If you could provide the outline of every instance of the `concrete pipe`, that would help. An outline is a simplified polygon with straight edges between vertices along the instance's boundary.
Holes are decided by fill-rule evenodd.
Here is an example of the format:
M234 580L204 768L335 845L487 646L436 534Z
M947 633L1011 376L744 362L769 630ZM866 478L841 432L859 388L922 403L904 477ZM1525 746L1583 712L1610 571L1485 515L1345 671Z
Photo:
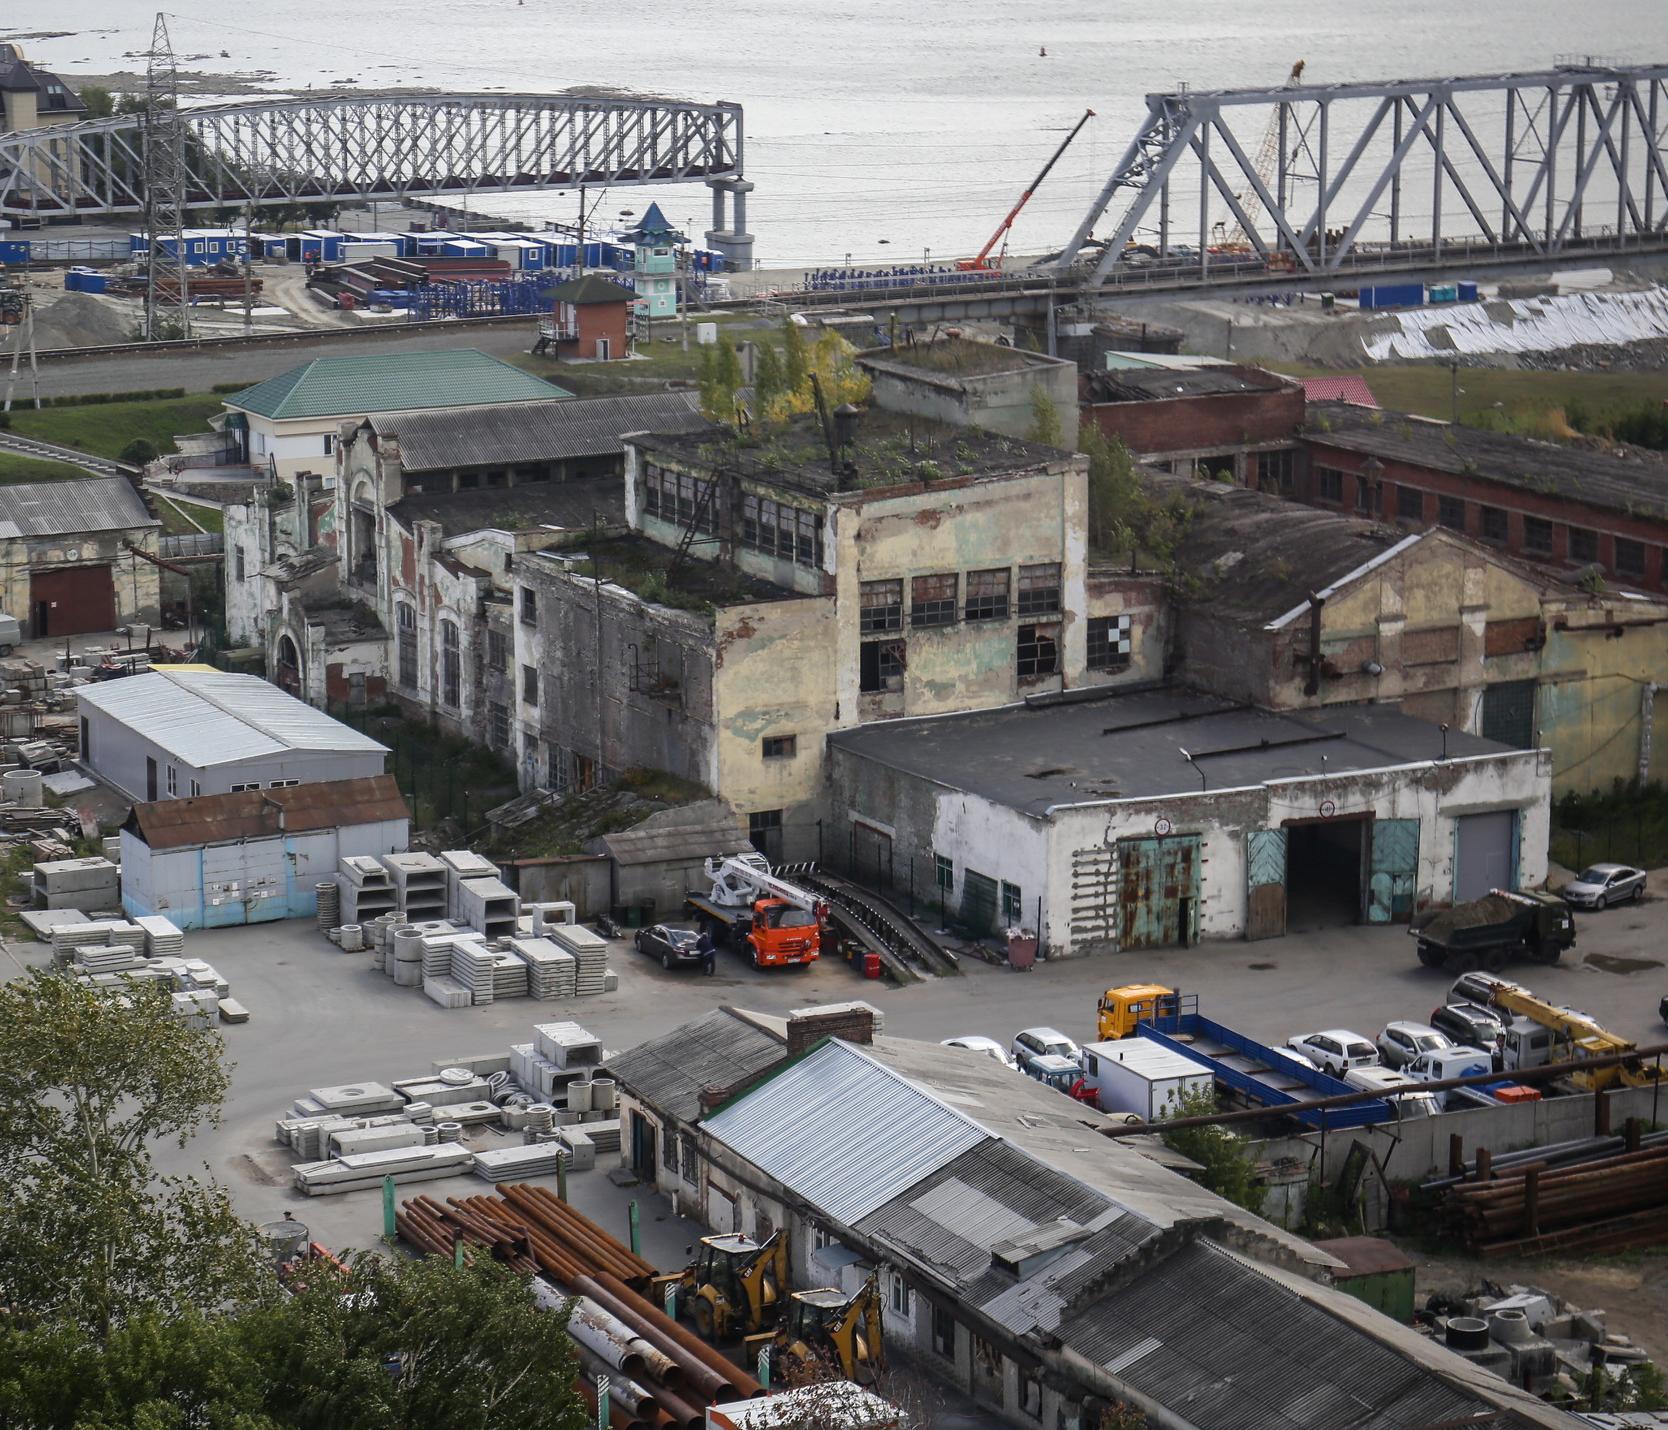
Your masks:
M591 1079L591 1106L593 1110L610 1111L617 1107L617 1084L613 1078L596 1077Z
M26 808L40 808L43 804L43 786L40 772L30 769L17 769L0 776L0 793L6 801L14 803Z
M356 923L342 924L338 930L340 937L340 946L343 952L355 952L362 951L365 946L363 926Z
M1502 1308L1489 1313L1493 1338L1503 1344L1511 1345L1520 1344L1530 1339L1533 1333L1523 1310L1515 1308Z
M593 1109L592 1084L587 1080L576 1080L569 1083L566 1090L567 1107L571 1111L582 1113Z
M1486 1349L1490 1339L1488 1322L1478 1317L1461 1316L1448 1319L1446 1330L1446 1340L1449 1348L1458 1351L1476 1351Z
M396 962L385 966L385 972L390 965L396 986L407 987L422 987L423 973L421 962Z
M442 1143L456 1143L460 1141L463 1129L461 1123L454 1121L447 1120L435 1123L438 1141Z

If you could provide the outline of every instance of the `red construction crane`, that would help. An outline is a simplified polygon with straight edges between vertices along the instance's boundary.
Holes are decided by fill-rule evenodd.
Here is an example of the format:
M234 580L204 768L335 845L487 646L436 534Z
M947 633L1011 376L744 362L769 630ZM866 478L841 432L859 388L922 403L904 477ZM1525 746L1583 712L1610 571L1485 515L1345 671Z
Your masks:
M1095 116L1095 111L1087 109L1009 212L976 257L957 261L956 268L961 271L1000 271L1005 260L1007 235L1020 212L1088 121ZM993 261L990 254L1000 241L1002 248Z

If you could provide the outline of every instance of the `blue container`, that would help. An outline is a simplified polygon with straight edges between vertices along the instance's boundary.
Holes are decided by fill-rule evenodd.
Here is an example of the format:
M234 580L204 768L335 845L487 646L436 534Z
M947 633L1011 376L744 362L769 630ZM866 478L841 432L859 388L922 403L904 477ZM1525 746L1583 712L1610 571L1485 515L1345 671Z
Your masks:
M1428 292L1429 300L1432 304L1452 303L1458 300L1458 288L1456 284L1430 285Z
M31 253L30 241L0 241L0 264L14 265L28 263Z
M1479 297L1478 283L1462 281L1457 284L1458 302L1476 302Z
M1385 309L1389 308L1419 306L1425 302L1425 293L1423 285L1416 283L1368 286L1360 290L1359 304L1362 309Z

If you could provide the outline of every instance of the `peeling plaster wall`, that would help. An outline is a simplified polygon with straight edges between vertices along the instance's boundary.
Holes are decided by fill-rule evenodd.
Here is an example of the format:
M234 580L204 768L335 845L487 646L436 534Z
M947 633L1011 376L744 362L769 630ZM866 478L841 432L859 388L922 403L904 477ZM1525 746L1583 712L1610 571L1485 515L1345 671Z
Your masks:
M157 626L160 614L160 571L128 550L129 543L155 556L158 548L158 528L148 527L92 533L71 533L35 538L14 537L0 542L0 608L20 619L26 636L33 634L32 573L96 565L110 565L117 625L132 623Z
M893 411L908 413L955 425L980 427L1025 440L1035 426L1034 393L1042 392L1055 409L1065 441L1073 438L1078 396L1077 368L1075 362L1015 351L1015 359L1026 364L1018 370L991 374L952 375L910 366L908 349L887 349L860 356L857 363L872 377L874 405Z
M1086 575L1084 612L1087 619L1129 614L1131 649L1128 666L1120 670L1092 670L1085 667L1079 683L1086 685L1112 685L1157 680L1166 674L1170 658L1170 647L1174 634L1174 609L1164 577L1149 575L1121 575L1104 566L1091 568Z

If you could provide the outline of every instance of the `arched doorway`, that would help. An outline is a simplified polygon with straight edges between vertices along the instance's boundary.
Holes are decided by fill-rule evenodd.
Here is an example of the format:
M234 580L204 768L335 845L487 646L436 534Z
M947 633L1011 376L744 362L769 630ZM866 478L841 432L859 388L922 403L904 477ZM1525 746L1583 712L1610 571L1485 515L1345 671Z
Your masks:
M289 635L285 634L279 636L277 647L277 666L275 674L275 683L289 694L300 698L302 693L302 675L301 662L297 646Z

